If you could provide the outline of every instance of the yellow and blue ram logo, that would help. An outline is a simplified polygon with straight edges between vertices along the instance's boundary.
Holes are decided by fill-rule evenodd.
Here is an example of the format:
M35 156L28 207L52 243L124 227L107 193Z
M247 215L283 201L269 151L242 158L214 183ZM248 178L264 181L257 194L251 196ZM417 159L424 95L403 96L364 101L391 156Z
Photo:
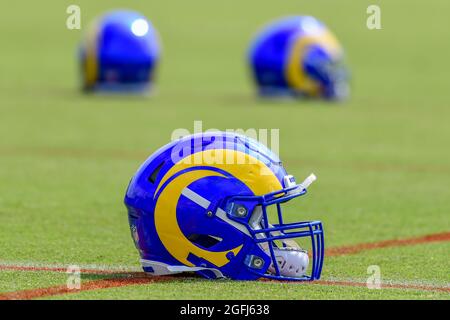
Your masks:
M211 203L206 196L199 195L188 187L195 182L205 178L214 177L228 178L233 177L239 180L247 186L254 195L262 195L282 189L282 185L274 173L264 163L252 156L240 151L225 149L212 149L191 155L177 162L164 176L160 181L155 192L155 199L154 220L157 233L166 250L176 259L184 265L194 266L187 258L192 254L209 262L218 267L226 265L229 261L227 254L231 251L235 256L241 251L242 245L237 246L229 250L223 251L210 251L191 242L181 230L177 217L177 206L181 197L184 196L206 210ZM229 219L223 209L218 208L215 214L217 218L229 223L244 233L248 233L246 227ZM204 160L217 158L218 153L223 155L223 160L228 160L212 164ZM210 185L208 193L214 193L214 185ZM239 158L246 161L235 161Z

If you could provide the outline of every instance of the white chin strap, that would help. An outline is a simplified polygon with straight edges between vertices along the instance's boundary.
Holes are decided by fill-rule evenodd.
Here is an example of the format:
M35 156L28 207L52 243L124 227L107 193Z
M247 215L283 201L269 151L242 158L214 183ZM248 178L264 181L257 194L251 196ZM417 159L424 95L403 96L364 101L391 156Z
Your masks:
M304 276L308 268L309 263L309 259L308 255L306 251L294 248L286 247L284 248L274 248L275 258L277 262L279 271L281 276L290 277L300 277ZM272 273L276 275L276 270L272 262L268 270Z

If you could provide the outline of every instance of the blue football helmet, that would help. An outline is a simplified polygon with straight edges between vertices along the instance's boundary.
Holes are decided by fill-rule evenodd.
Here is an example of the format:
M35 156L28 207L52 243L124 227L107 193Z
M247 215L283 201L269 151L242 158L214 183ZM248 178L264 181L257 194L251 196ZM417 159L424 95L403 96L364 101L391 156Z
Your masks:
M343 58L343 49L335 37L323 23L310 16L294 16L281 19L264 28L257 36L251 46L249 54L249 64L260 95L264 97L310 97L323 98L331 100L341 100L347 97L349 93L348 74Z
M96 19L90 26L80 46L79 55L83 90L90 91L132 93L147 93L151 86L160 55L160 49L159 38L155 29L147 18L135 11L118 10L107 13Z
M131 180L126 193L125 200L132 237L141 257L142 268L151 275L164 275L182 272L195 272L207 278L226 278L238 280L255 280L261 277L282 280L314 280L320 278L324 256L324 235L321 221L309 221L286 223L281 210L282 204L290 200L304 195L308 186L316 178L312 175L299 185L292 176L287 174L279 158L262 144L245 136L232 133L213 132L187 136L163 146L145 161ZM306 239L309 253L296 240ZM271 217L269 207L276 211Z

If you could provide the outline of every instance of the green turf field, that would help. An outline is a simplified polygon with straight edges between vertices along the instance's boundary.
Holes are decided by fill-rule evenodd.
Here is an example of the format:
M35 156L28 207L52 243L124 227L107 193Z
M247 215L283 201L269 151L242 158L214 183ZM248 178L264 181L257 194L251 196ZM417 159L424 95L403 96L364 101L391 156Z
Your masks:
M0 293L65 285L67 276L64 272L26 271L1 266L42 266L93 265L133 270L139 268L138 255L131 240L123 198L128 181L143 160L155 150L169 141L172 131L177 128L193 129L193 120L202 120L204 129L280 128L280 154L288 171L300 180L313 171L319 177L307 196L287 209L291 219L321 219L324 223L327 248L447 233L446 240L370 250L354 254L326 257L322 284L213 281L190 278L47 296L41 298L72 299L156 299L160 298L229 299L449 299L450 273L450 154L449 25L450 3L446 0L415 1L407 0L383 1L354 0L278 1L101 1L76 1L82 12L82 27L104 10L127 7L141 11L151 19L161 35L163 50L156 93L149 99L123 97L83 96L78 90L76 47L83 31L65 29L66 9L73 1L9 2L0 20L2 39L0 72ZM274 18L291 14L311 14L326 22L344 45L352 73L352 98L342 105L331 105L321 102L262 102L255 99L244 59L249 42L261 25ZM350 284L367 282L369 265L379 265L383 284L394 284L379 290ZM382 12L382 30L368 30L366 8L373 3L380 4ZM106 275L82 274L82 283L110 277ZM424 290L423 286L441 289Z

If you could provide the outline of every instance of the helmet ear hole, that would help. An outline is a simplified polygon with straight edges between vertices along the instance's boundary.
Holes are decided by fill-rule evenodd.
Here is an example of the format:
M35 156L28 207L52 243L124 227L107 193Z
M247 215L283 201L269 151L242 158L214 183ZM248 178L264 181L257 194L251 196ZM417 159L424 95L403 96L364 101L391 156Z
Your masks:
M148 179L149 182L153 184L154 184L161 169L164 164L164 162L162 162L151 174Z
M223 240L222 238L210 235L198 234L191 234L188 238L192 243L196 244L205 248L209 248L219 243Z

